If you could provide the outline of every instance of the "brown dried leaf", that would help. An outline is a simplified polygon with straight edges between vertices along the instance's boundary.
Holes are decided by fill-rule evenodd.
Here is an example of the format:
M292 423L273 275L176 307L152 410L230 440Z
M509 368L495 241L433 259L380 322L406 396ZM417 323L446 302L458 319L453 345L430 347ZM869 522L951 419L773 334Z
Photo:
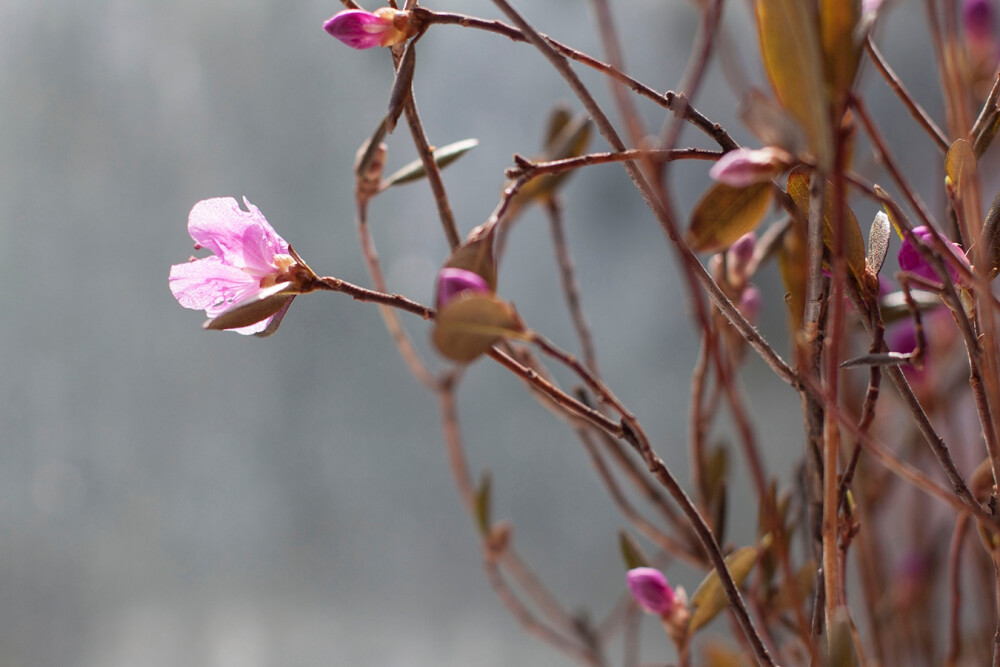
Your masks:
M824 56L826 79L831 94L830 99L836 102L852 85L859 65L862 43L856 39L857 29L861 16L861 0L820 0L820 30Z
M525 329L514 307L491 294L465 293L448 302L440 311L431 337L439 352L450 360L462 363L470 362L489 349L494 343L503 338L525 338Z
M824 85L822 52L814 10L811 3L800 0L754 0L763 63L778 101L795 118L805 131L810 148L822 170L828 171L832 161L832 134Z
M982 233L982 245L989 262L990 270L993 271L1000 267L1000 193L998 193L995 198L988 212Z
M261 291L257 294L235 305L214 318L204 322L202 326L207 330L222 330L246 327L261 321L281 311L295 295L295 291L289 291L291 283L280 283Z
M743 188L736 188L720 183L714 184L705 194L694 209L687 235L687 241L694 252L716 252L726 248L745 234L754 230L763 218L769 207L772 196L772 186L770 182L756 184Z
M866 262L866 248L859 224L852 210L844 203L844 253L850 273L859 285L865 285L864 278ZM808 168L799 166L792 170L788 177L787 191L806 219L809 215L809 204L810 172ZM824 220L823 241L828 250L832 249L833 230L832 226L833 208L832 198L828 194L824 202ZM827 193L832 192L832 188L828 186Z
M694 609L688 627L689 636L712 620L717 615L729 604L717 572L713 569L702 582L691 598L691 605ZM736 585L740 586L750 573L757 560L759 553L758 549L754 547L742 547L731 554L724 560Z
M945 162L946 176L958 191L962 193L962 188L968 184L970 180L975 177L977 169L977 158L971 145L965 139L958 139L952 145L947 153Z
M443 267L463 269L477 274L486 281L491 291L495 291L497 282L496 265L494 251L495 226L484 227L480 226L473 230L465 241L453 251L446 261Z

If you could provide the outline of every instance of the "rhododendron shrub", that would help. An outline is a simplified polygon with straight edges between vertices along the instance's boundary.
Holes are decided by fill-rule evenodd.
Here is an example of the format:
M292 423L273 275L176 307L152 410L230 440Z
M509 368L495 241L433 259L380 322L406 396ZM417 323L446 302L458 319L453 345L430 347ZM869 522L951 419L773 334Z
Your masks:
M767 91L733 80L732 101L745 128L721 126L721 109L703 108L699 93L715 56L729 64L741 47L722 23L723 0L691 3L690 63L672 91L634 77L621 55L636 7L589 2L600 43L593 54L577 50L593 35L564 35L564 26L536 26L506 0L492 0L490 17L438 12L414 2L367 11L351 3L326 21L326 56L349 68L380 46L390 50L393 77L356 154L336 157L354 168L356 208L330 217L356 221L370 288L315 273L249 202L221 196L194 204L187 227L201 255L169 268L169 288L182 306L206 312L206 328L270 336L297 296L334 292L377 305L403 363L438 402L451 474L478 538L488 581L518 624L572 662L593 666L616 664L614 646L624 648L622 664L741 665L1000 665L1000 529L996 481L1000 476L1000 306L993 283L1000 268L1000 198L992 171L1000 112L993 2L926 0L929 41L941 90L931 112L910 92L880 48L881 27L914 7L857 0L751 0L759 69L767 75ZM470 470L465 445L476 425L459 430L457 394L469 364L493 364L516 377L532 397L566 424L566 438L580 441L622 523L616 541L624 566L608 575L618 596L582 615L576 598L556 596L514 544L514 519L494 518L491 475ZM660 231L686 297L687 334L699 343L685 403L663 399L662 409L690 414L688 433L654 433L615 391L627 374L604 366L591 321L619 328L656 326L663 303L649 299L628 318L609 323L607 313L585 312L585 294L567 238L575 232L565 202L575 196L572 175L601 165L623 170L645 212L612 221L615 226L648 225ZM506 171L479 175L485 220L457 220L450 204L445 170L478 144L473 138L429 136L414 100L421 91L417 43L450 39L444 26L470 31L484 46L503 38L564 80L576 110L555 103L547 118L526 118L500 61L479 75L499 81L491 107L546 129L536 151L515 153ZM388 188L430 187L432 205L420 214L437 216L448 250L431 259L439 268L433 285L388 285L374 242L390 225L369 225L370 203ZM572 334L553 341L519 313L500 280L511 265L537 281L557 280ZM929 164L904 162L866 100L869 90L883 86L905 110L895 122L914 123L935 158ZM787 400L801 412L801 438L784 445L786 461L768 461L759 447L760 417L752 405ZM552 267L516 264L515 222L529 210L547 218L552 238ZM741 375L750 362L770 370L788 389L773 396L748 396ZM689 207L677 194L679 173L702 178L702 190ZM755 508L756 523L727 533L727 518L734 505ZM419 158L386 176L383 168L411 137ZM639 655L648 626L670 639L663 655ZM941 175L934 188L917 191L915 173ZM607 275L622 270L620 253L598 266ZM609 103L589 88L595 79L612 87ZM783 324L756 328L768 311L781 313ZM430 353L410 338L417 329L433 343ZM283 232L293 236L297 222L278 215ZM434 294L433 307L409 298L409 294ZM663 373L654 359L635 367Z

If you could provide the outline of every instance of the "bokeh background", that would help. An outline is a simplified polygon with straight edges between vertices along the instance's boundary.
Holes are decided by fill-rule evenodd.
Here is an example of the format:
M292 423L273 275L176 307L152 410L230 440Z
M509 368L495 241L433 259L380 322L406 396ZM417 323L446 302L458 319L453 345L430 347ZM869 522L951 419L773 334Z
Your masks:
M494 597L483 575L475 530L461 510L446 465L435 403L407 373L373 307L328 293L298 299L277 336L264 340L201 331L202 314L179 308L166 287L168 267L192 254L186 214L200 198L246 195L317 271L367 285L354 225L352 159L385 110L392 74L388 52L353 52L323 33L321 23L341 7L335 1L0 0L0 664L6 667L263 666L361 665L446 667L568 664L566 659L523 633ZM669 465L686 473L687 390L697 346L675 262L665 239L618 166L579 172L565 189L567 230L606 379L639 417ZM623 526L571 432L537 404L513 377L484 359L467 371L460 406L471 466L493 470L496 515L514 520L516 544L567 606L601 618L625 589L615 532ZM546 113L557 101L572 101L568 88L530 47L455 27L438 27L420 42L415 88L428 135L438 145L473 136L482 144L444 175L463 233L483 221L496 204L511 154L537 152ZM373 231L393 289L429 303L435 270L447 253L431 197L423 185L409 185L380 196L371 209ZM571 350L577 347L561 297L545 219L531 211L515 229L499 285L531 325ZM699 18L690 3L614 2L630 72L661 91L678 85ZM787 481L802 443L797 398L753 358L743 374L770 471ZM931 113L941 116L919 2L895 5L879 30L887 55ZM588 6L576 0L520 3L541 30L591 53L601 53ZM862 88L907 160L936 165L934 149L869 70ZM696 106L749 142L735 118L737 99L715 63ZM764 86L745 3L729 3L725 20L752 85ZM782 288L770 266L758 280L767 295L761 328L785 348ZM707 164L677 165L673 189L683 218L707 182ZM730 540L752 540L754 503L733 503ZM403 125L389 140L389 170L414 158L412 142ZM453 0L432 7L498 18L491 3ZM647 658L665 660L671 652L653 624L646 631ZM409 329L430 358L427 324L408 318ZM913 174L919 187L939 183L940 169L934 165ZM670 579L693 590L701 576L677 567ZM664 122L661 109L638 103L651 128ZM604 80L582 72L598 99L609 100ZM701 136L686 130L682 144L709 146ZM875 208L865 203L858 217L870 220ZM731 497L749 497L741 479Z

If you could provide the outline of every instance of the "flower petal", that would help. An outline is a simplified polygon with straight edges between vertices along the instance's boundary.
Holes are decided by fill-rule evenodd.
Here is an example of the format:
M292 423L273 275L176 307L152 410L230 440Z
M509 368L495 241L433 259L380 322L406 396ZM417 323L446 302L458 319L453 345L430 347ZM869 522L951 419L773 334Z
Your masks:
M627 576L627 583L633 597L640 606L649 613L664 614L670 611L673 606L675 595L666 578L659 570L647 567L629 569Z
M260 290L259 280L240 269L224 263L217 257L213 256L171 266L169 277L169 286L174 296L183 307L199 310L205 310L210 317L226 309L236 302L241 301Z
M350 47L357 49L366 49L381 46L382 36L394 27L392 21L379 15L362 10L347 9L340 12L329 19L324 24L324 29L331 35Z
M248 211L242 211L234 198L221 197L199 201L192 209L189 215L188 229L191 236L197 244L210 250L225 263L235 267L267 272L264 267L270 267L274 254L287 253L287 243L277 234L257 208L244 199Z

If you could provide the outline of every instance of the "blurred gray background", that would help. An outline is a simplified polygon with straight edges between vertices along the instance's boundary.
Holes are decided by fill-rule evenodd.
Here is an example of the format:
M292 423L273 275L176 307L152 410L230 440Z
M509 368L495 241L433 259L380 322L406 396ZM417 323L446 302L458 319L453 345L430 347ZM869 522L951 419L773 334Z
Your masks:
M373 307L328 293L298 299L277 336L264 340L201 331L202 314L180 308L167 289L167 269L192 253L185 220L192 205L205 197L246 195L318 272L368 285L354 230L351 168L355 151L383 114L392 77L387 51L354 52L323 33L321 23L341 7L334 1L0 0L0 493L0 666L365 666L568 665L567 659L523 633L495 599L481 570L479 545L449 477L434 402L407 373ZM671 250L619 167L609 165L577 174L567 188L566 225L606 379L639 417L669 465L686 474L687 390L697 344ZM615 532L623 526L571 432L538 406L514 378L485 359L468 370L460 404L471 467L493 470L496 515L514 520L516 544L568 607L602 617L625 589ZM483 221L495 205L512 152L536 153L546 112L571 92L530 47L453 27L438 27L420 42L415 88L428 134L436 145L475 136L482 144L444 176L463 233ZM431 197L421 184L379 196L371 208L372 228L393 289L430 302L434 275L447 252ZM534 210L516 227L501 274L500 292L516 303L527 322L570 350L577 349L558 285L545 220ZM660 90L677 86L698 20L689 3L613 2L631 73ZM753 358L743 373L771 473L788 480L801 443L797 398ZM902 2L882 30L887 53L933 113L940 114L927 59L920 7ZM539 28L590 53L601 53L586 3L573 0L520 3ZM714 65L697 106L749 142L735 120L736 98ZM775 269L768 267L759 279L767 297L762 327L785 351L783 303ZM744 3L730 3L726 18L755 85L763 85ZM674 188L683 219L707 182L707 163L676 166ZM935 151L908 119L885 126L893 142L911 144L913 160L932 158ZM865 90L883 118L905 118L905 112L867 71ZM729 539L752 539L753 503L735 503ZM389 171L415 157L404 126L389 141ZM498 18L491 3L453 1L431 7ZM646 632L649 660L672 655L653 622ZM426 323L404 318L431 362ZM677 567L667 573L691 592L701 576ZM601 102L609 100L604 80L582 73ZM663 122L659 108L639 102L651 128ZM700 135L686 130L682 144L710 146ZM939 172L930 168L917 184L938 183ZM866 203L857 216L870 220L875 210Z

